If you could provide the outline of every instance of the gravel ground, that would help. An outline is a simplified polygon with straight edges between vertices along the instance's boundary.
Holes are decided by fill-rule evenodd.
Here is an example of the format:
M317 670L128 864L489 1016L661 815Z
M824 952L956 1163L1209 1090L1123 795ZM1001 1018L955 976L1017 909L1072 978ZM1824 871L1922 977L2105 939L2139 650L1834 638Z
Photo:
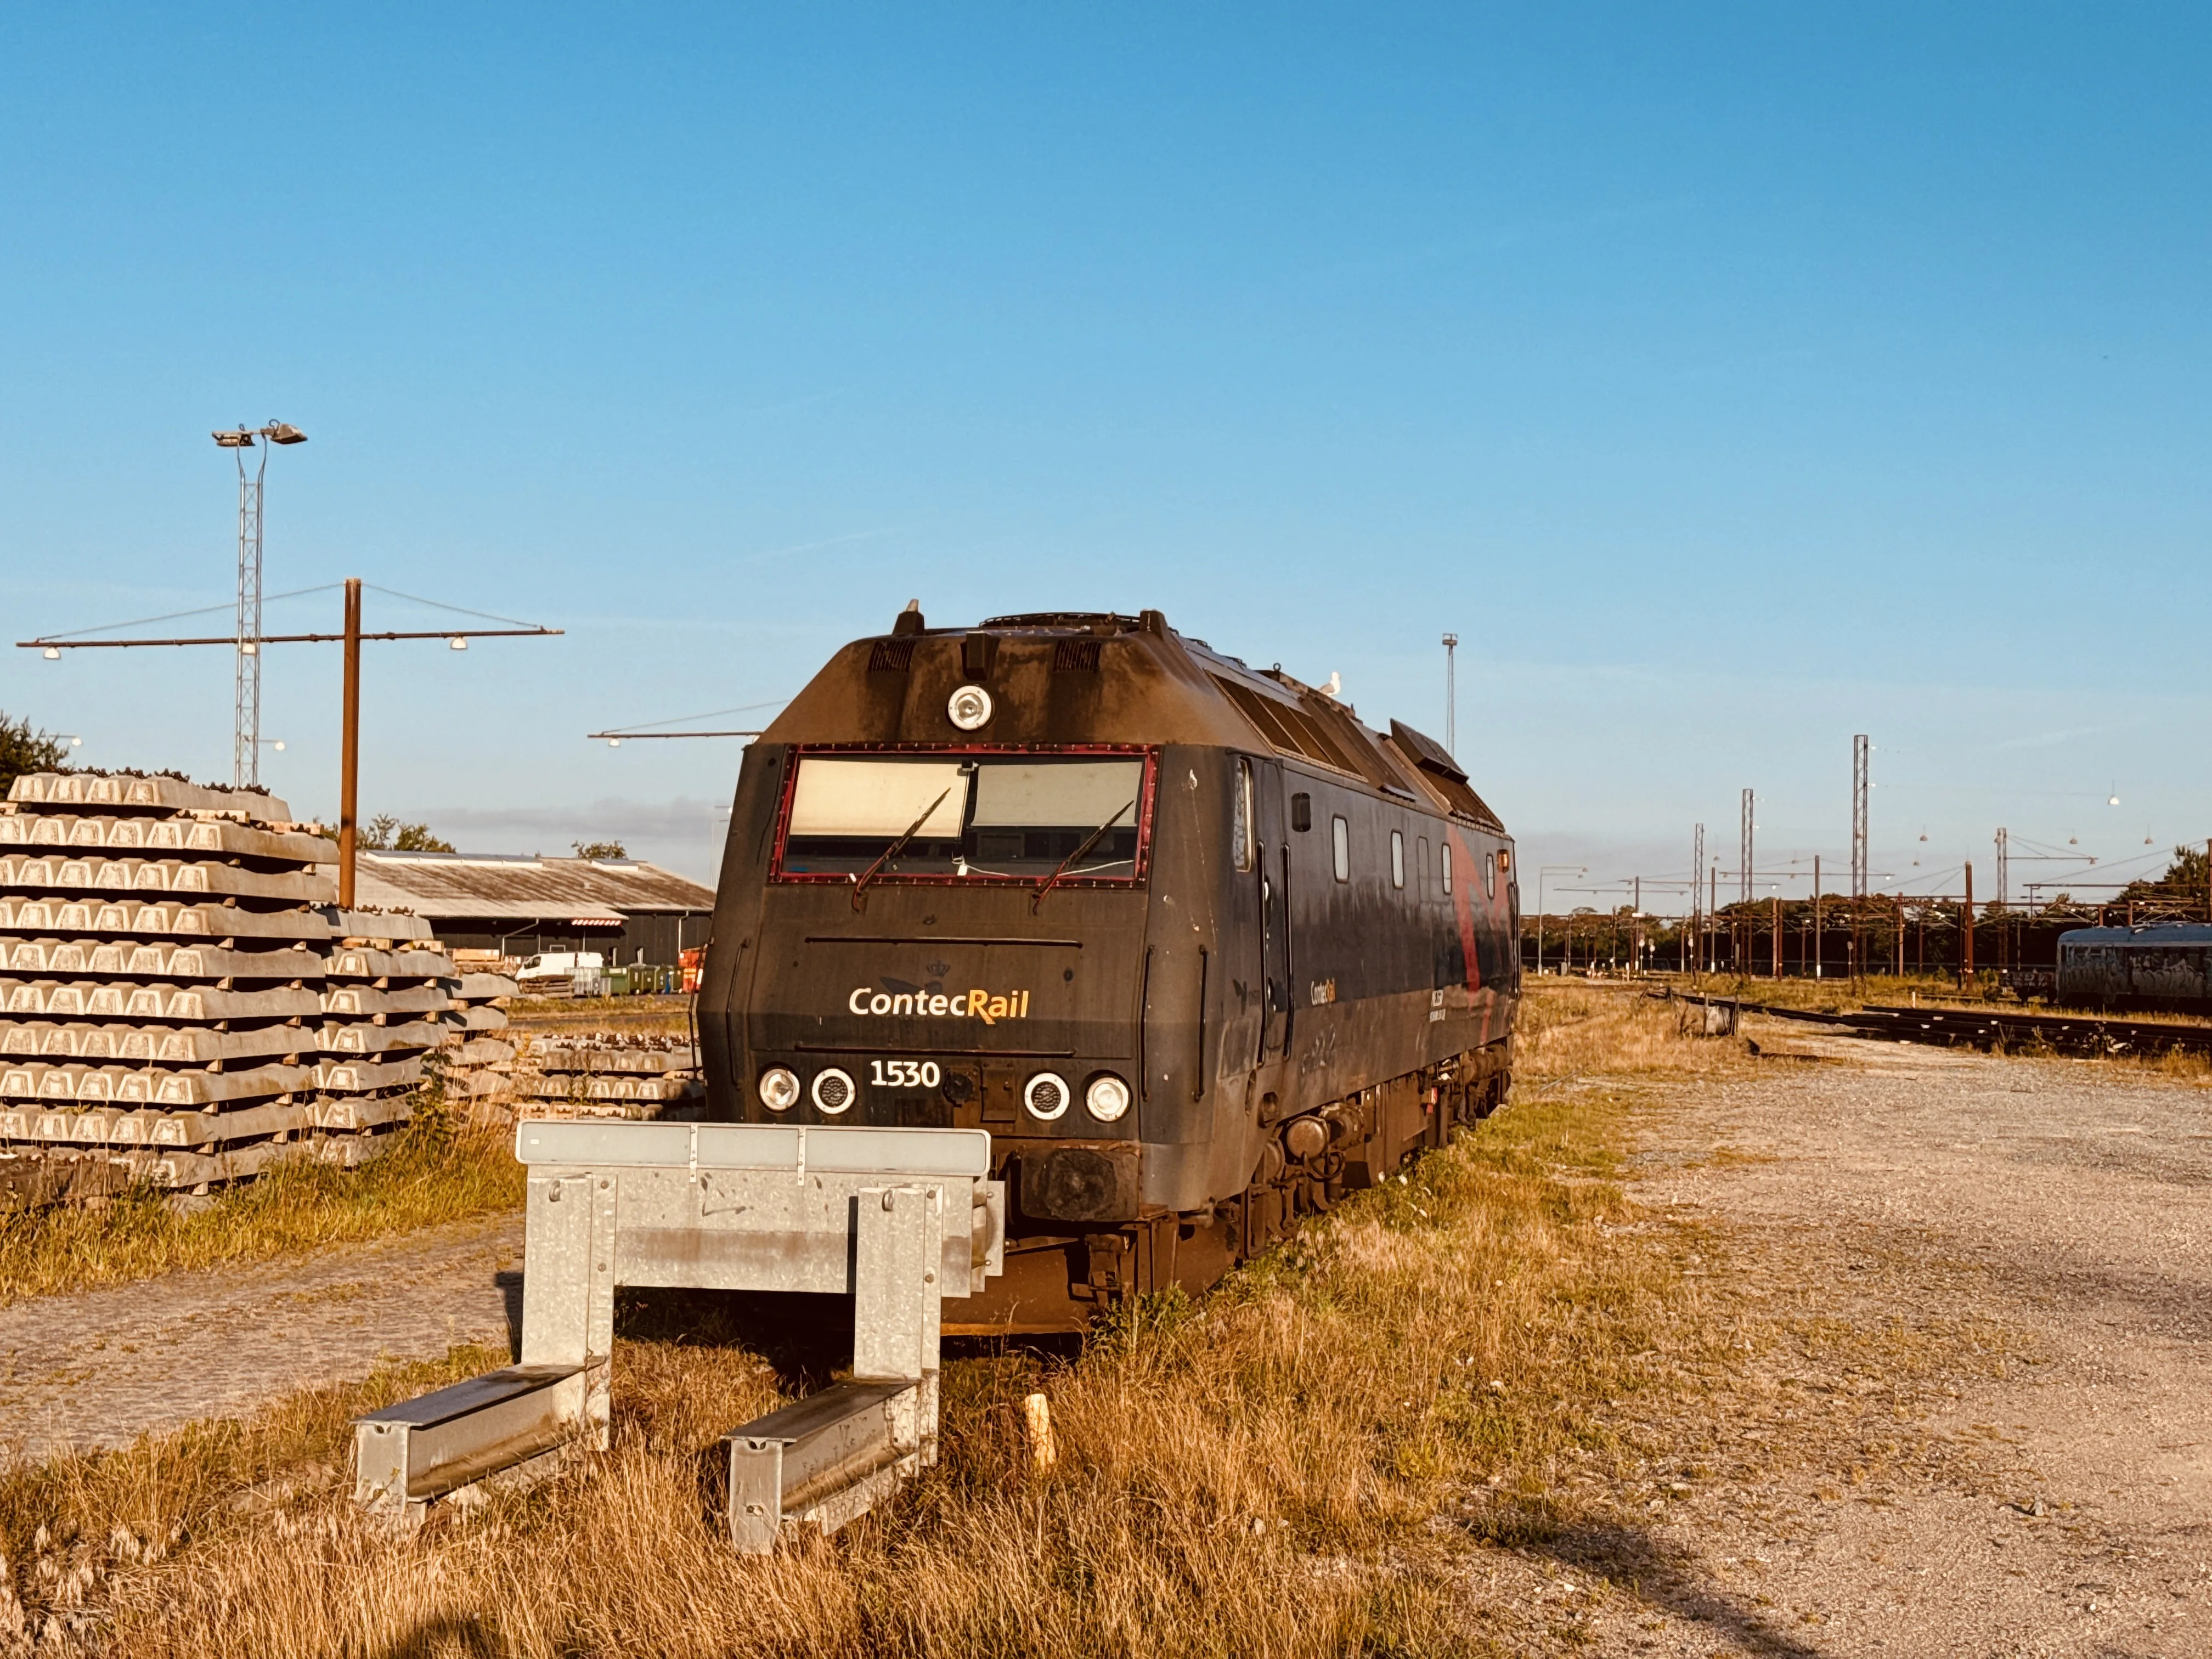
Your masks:
M0 1310L0 1448L16 1458L121 1444L148 1431L173 1429L197 1418L238 1414L283 1391L360 1378L381 1358L434 1358L463 1341L505 1342L518 1310L523 1218L518 1215L475 1220L363 1245L333 1249L290 1264L173 1275L88 1293L26 1299Z
M1758 1080L1674 1088L1645 1120L1644 1155L1630 1193L1684 1244L1692 1277L1738 1322L1747 1352L1700 1426L1623 1422L1681 1453L1639 1470L1584 1512L1618 1519L1572 1528L1540 1551L1493 1552L1491 1592L1520 1611L1507 1625L1546 1646L1633 1655L2203 1655L2212 1650L2212 1091L2106 1063L2026 1060L1822 1036L1761 1021L1750 1032L1765 1051Z

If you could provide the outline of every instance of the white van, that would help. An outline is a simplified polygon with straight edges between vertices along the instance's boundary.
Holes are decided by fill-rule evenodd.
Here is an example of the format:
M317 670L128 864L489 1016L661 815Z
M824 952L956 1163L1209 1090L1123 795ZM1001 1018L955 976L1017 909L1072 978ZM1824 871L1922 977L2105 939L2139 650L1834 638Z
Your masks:
M526 958L514 977L521 989L557 994L572 991L580 975L596 978L603 975L605 965L603 954L595 952L547 952Z

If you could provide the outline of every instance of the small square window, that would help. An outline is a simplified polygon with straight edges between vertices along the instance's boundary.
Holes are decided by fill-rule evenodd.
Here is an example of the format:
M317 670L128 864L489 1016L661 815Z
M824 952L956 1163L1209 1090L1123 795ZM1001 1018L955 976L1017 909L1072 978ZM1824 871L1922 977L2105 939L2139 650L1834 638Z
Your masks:
M1297 832L1305 832L1310 830L1312 819L1310 794L1301 792L1291 795L1291 827Z
M1404 841L1401 832L1394 829L1390 833L1391 872L1394 889L1402 889L1405 884L1405 852Z
M1347 820L1340 816L1334 816L1332 819L1333 860L1334 878L1340 883L1348 882L1350 876L1349 838Z

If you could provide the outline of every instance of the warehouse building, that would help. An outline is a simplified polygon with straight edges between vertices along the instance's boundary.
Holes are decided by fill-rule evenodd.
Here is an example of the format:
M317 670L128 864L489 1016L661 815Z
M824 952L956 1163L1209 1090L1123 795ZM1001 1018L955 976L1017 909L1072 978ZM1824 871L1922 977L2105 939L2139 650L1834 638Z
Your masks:
M356 854L356 902L362 908L407 911L422 918L448 950L487 950L521 957L545 951L586 951L602 953L611 966L677 964L681 951L706 943L714 902L713 890L643 860L363 850Z

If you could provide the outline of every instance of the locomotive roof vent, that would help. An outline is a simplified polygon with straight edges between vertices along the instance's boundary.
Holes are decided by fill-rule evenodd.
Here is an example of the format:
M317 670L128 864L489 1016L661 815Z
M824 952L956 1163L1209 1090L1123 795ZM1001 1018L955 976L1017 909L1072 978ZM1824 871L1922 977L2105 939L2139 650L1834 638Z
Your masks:
M1115 613L1048 612L1003 616L987 618L979 625L985 629L1062 629L1115 632L1135 631L1145 626L1143 618ZM1145 617L1157 616L1157 612L1146 612Z

